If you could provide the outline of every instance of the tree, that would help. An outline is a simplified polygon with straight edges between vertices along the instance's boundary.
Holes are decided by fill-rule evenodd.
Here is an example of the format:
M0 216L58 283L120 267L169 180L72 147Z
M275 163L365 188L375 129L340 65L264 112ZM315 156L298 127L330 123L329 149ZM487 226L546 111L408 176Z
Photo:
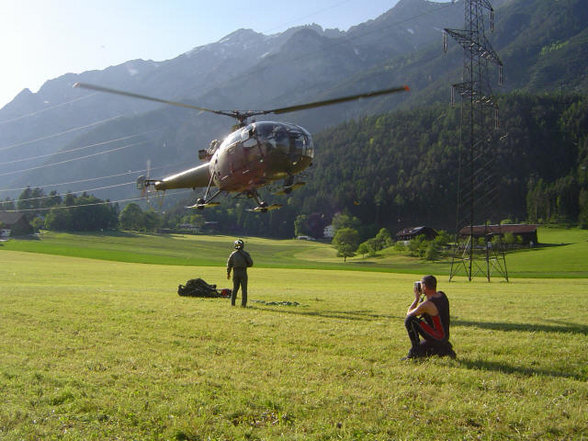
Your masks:
M46 229L54 231L70 231L72 223L71 222L71 214L69 209L65 209L62 207L55 207L50 209L50 210L45 218L45 222L44 224Z
M33 189L26 187L26 189L20 194L17 202L17 206L18 210L25 211L28 219L31 219L40 213L38 210L42 207L42 203L44 199L44 193L42 189L37 187Z
M363 242L358 246L357 252L363 256L364 259L370 252L371 251L367 242Z
M308 217L303 214L299 214L296 218L294 222L294 232L296 237L301 236L310 235L310 233L308 229L306 224L307 224Z
M40 217L36 217L32 220L31 224L35 232L39 232L44 226L44 220Z
M118 221L118 204L113 205L108 201L104 201L92 195L84 193L78 197L71 193L67 194L64 201L56 192L52 191L49 196L44 198L43 206L50 209L45 218L44 225L46 229L56 231L97 231L107 229L116 229Z
M294 228L295 236L309 236L315 238L322 238L324 230L327 224L325 220L325 215L316 212L309 215L301 214L297 215L294 224Z
M18 198L17 205L18 210L27 210L31 209L36 208L33 199L32 201L33 195L33 190L27 186L21 193Z
M403 241L396 241L394 245L394 250L398 252L402 252L406 251L406 246L405 246Z
M377 248L376 250L381 250L390 246L392 246L393 242L391 234L388 229L384 228L381 228L375 237L375 241Z
M199 230L203 228L206 222L206 221L205 217L201 214L197 213L192 213L181 218L181 222L184 223L190 224L197 228Z
M338 253L338 257L343 257L345 263L347 257L351 257L354 256L359 244L359 234L357 230L350 228L341 228L336 232L332 242Z
M13 200L9 197L6 197L4 201L2 202L0 202L0 210L13 210L15 209L15 205Z
M14 225L13 226L11 230L11 236L24 236L30 234L34 232L32 225L28 222L19 222Z
M409 241L408 246L409 254L414 257L422 257L426 249L425 244L426 240L424 235L420 235L415 238Z
M361 254L365 257L367 255L371 256L369 257L375 257L380 248L378 248L378 243L376 238L372 238L365 241L360 244L357 250L357 252Z
M160 226L161 226L163 221L161 216L156 212L151 209L143 213L143 221L144 223L143 228L147 231L153 232L157 231Z
M424 253L424 258L429 261L434 261L438 260L441 254L440 250L437 243L434 241L429 241L428 244Z
M61 205L63 201L62 197L54 190L52 190L47 197L44 202L43 206L48 208Z
M347 228L358 230L361 225L361 221L356 217L351 216L347 214L342 213L338 213L333 217L332 224L335 232L340 229Z
M120 227L123 229L130 230L140 231L144 229L145 225L144 213L140 207L135 203L129 203L121 212L119 216Z
M582 189L580 192L579 199L580 213L578 217L578 222L581 228L586 229L588 228L588 189Z

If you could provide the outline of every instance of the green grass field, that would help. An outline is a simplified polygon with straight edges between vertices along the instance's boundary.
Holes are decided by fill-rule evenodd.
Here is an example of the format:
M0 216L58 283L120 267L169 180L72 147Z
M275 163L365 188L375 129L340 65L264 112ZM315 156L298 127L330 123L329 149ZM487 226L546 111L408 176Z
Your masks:
M298 241L279 242L250 238L246 242L257 263L250 271L250 308L231 308L227 300L178 297L177 285L197 276L226 288L224 264L232 239L224 237L191 237L59 235L39 241L9 242L0 247L0 440L196 440L281 439L296 440L475 439L502 440L587 439L588 411L588 277L582 277L588 256L584 232L553 230L553 246L511 255L509 265L521 260L519 272L543 273L549 267L566 278L512 278L510 283L440 279L440 288L450 296L452 311L452 338L458 360L435 358L419 362L401 362L409 347L402 321L411 298L413 274L366 271L343 271L363 264L344 265L322 244ZM412 271L425 273L431 267L412 262ZM283 307L275 302L293 302ZM569 268L562 256L570 257Z
M83 234L43 233L40 240L19 240L6 242L0 249L126 262L168 265L211 266L224 265L235 238L224 236L156 235L126 233L104 234ZM256 238L245 238L247 248L254 256L256 267L277 268L293 268L332 269L420 274L426 273L448 275L450 270L450 261L426 262L395 252L390 248L374 258L363 258L359 256L349 259L346 263L336 256L336 251L330 244L297 240L272 240ZM571 277L588 278L588 230L542 228L539 232L540 247L507 254L508 277Z

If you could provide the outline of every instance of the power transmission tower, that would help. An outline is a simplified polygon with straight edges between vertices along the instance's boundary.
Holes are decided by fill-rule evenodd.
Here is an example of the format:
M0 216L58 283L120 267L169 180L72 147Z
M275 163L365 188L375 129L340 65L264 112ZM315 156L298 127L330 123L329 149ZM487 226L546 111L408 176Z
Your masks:
M494 10L488 0L465 0L465 29L444 29L444 50L447 51L447 36L449 35L462 46L464 55L462 81L452 86L452 104L456 90L461 96L461 135L459 151L459 169L455 244L449 281L463 270L470 281L475 275L484 274L490 282L492 272L498 272L509 281L501 238L501 231L488 223L497 197L494 143L496 139L495 133L498 128L498 106L494 98L488 75L488 66L490 62L499 66L499 84L502 84L502 62L486 37L486 22L489 22L491 32L494 27Z

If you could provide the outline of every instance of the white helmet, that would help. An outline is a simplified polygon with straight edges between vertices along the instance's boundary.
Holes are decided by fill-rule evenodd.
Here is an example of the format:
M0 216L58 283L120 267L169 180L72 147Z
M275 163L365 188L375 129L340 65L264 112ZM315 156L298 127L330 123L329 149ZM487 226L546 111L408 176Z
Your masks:
M244 243L243 240L239 239L234 242L234 248L237 249L242 249L244 247Z

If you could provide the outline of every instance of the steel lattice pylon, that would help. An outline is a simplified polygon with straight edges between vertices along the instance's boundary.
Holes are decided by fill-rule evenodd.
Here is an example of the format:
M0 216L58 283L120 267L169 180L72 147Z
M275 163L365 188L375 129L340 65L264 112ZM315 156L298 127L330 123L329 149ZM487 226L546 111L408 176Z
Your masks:
M498 125L498 108L489 82L488 69L489 62L499 66L499 84L502 84L502 62L488 40L485 33L487 20L493 31L494 11L488 0L465 0L465 29L444 29L444 50L447 51L447 36L450 36L462 46L464 55L462 82L452 85L452 104L456 90L461 96L461 138L459 144L459 172L455 243L449 281L463 270L470 281L474 275L484 274L490 282L492 272L499 272L508 282L508 276L500 232L497 235L495 227L490 233L489 220L493 216L492 209L497 197L494 144Z

